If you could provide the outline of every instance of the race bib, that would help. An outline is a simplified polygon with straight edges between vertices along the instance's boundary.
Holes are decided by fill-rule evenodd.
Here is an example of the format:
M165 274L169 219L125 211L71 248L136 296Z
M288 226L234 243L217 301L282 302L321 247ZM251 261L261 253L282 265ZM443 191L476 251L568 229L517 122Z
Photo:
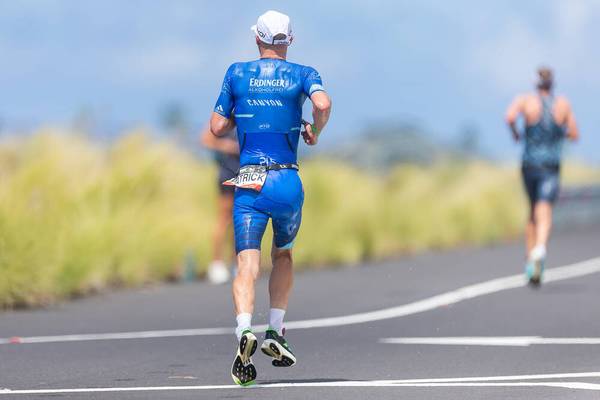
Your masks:
M268 172L266 166L256 165L249 165L240 168L238 175L236 177L223 182L223 185L230 186L235 186L241 188L254 190L260 192L266 180Z

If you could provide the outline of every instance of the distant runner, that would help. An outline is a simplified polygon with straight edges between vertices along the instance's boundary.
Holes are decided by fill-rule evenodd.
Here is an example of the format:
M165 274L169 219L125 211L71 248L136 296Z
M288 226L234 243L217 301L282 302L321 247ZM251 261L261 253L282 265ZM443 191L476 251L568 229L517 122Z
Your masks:
M552 226L552 207L559 193L559 176L563 141L565 136L574 142L579 136L575 117L566 98L553 95L553 72L548 68L538 69L539 80L537 86L537 93L527 94L516 97L507 110L506 120L512 132L515 142L524 139L525 144L522 160L522 173L524 185L530 202L530 211L526 229L527 262L525 272L530 283L537 286L541 283L547 251L546 247ZM522 135L518 129L516 123L521 114L525 120L525 131Z
M298 140L301 133L307 145L316 145L319 137L329 118L331 102L324 90L320 76L315 69L286 61L287 50L293 39L289 17L276 11L269 11L259 17L256 25L251 28L255 34L260 56L257 61L233 63L227 71L211 120L211 132L217 136L222 136L236 125L241 154L241 168L236 178L227 183L236 185L233 212L238 271L233 283L233 296L237 324L236 333L239 341L231 371L234 382L241 385L248 385L254 382L257 374L251 358L257 347L257 339L252 332L251 320L254 309L255 284L259 271L261 241L268 221L272 220L274 236L271 258L273 265L269 283L270 305L269 326L260 350L272 359L272 366L287 367L296 364L296 359L284 337L283 320L293 282L292 247L300 226L304 193L298 172L297 157ZM302 121L302 106L307 97L312 101L314 123Z
M231 224L234 192L235 187L222 185L223 182L236 176L239 166L239 147L236 135L235 130L228 131L220 138L215 137L211 132L208 126L201 134L201 142L207 148L213 151L215 160L218 170L217 181L219 193L218 201L217 205L218 211L217 221L213 233L213 261L209 264L207 272L207 277L210 282L214 284L222 284L227 282L230 277L230 268L225 256L226 240L228 236L227 231Z

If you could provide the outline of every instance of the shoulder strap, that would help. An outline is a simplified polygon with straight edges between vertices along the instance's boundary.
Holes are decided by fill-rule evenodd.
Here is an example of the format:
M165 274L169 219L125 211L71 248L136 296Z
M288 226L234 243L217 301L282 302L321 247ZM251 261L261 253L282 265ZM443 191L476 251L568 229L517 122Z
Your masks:
M543 110L547 110L551 111L555 100L553 95L545 96L543 96L539 95L540 101L541 101Z
M554 122L553 109L554 100L554 96L551 95L547 96L539 96L540 100L542 104L542 113L540 122L545 126L548 127Z

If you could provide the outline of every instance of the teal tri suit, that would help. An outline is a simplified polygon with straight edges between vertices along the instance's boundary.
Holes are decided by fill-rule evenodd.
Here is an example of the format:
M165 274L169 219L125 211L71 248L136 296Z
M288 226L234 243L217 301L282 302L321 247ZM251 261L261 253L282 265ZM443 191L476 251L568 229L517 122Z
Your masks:
M566 131L566 127L556 124L552 112L554 101L553 96L541 96L542 108L542 114L540 120L535 124L526 126L525 133L525 146L522 159L522 172L524 184L530 201L532 205L540 201L546 201L552 203L556 200L559 192L559 177L562 149Z
M271 168L261 191L236 187L233 212L236 252L248 249L260 249L261 241L269 219L271 219L274 233L274 243L277 248L291 248L300 227L304 194L301 181L296 168L277 169L278 165L297 165L297 152L302 120L302 107L306 99L317 91L323 91L322 81L316 70L310 67L292 63L280 59L265 58L254 61L231 64L225 76L220 94L213 111L227 118L234 117L240 149L240 166L261 165Z

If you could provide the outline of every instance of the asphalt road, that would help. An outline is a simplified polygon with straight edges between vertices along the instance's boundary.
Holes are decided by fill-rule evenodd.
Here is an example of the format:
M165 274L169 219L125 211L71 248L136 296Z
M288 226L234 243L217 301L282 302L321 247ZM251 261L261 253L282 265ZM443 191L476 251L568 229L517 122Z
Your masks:
M235 346L233 334L221 333L234 324L229 287L217 287L202 283L157 286L140 290L112 293L67 303L49 309L0 313L0 338L14 338L0 345L0 389L0 398L133 399L218 399L222 398L277 399L345 398L355 399L600 399L600 266L600 261L573 265L600 256L600 226L556 233L550 245L549 268L562 267L537 291L523 285L520 276L488 282L521 273L523 257L520 243L508 243L485 248L468 248L422 255L352 268L298 273L287 320L296 322L286 334L300 362L293 368L275 369L259 351L254 357L259 375L257 388L233 387L229 372ZM255 324L265 323L268 307L266 280L259 281ZM130 340L111 337L63 336L129 332ZM186 331L198 328L219 328L212 330ZM75 393L68 390L93 388Z

